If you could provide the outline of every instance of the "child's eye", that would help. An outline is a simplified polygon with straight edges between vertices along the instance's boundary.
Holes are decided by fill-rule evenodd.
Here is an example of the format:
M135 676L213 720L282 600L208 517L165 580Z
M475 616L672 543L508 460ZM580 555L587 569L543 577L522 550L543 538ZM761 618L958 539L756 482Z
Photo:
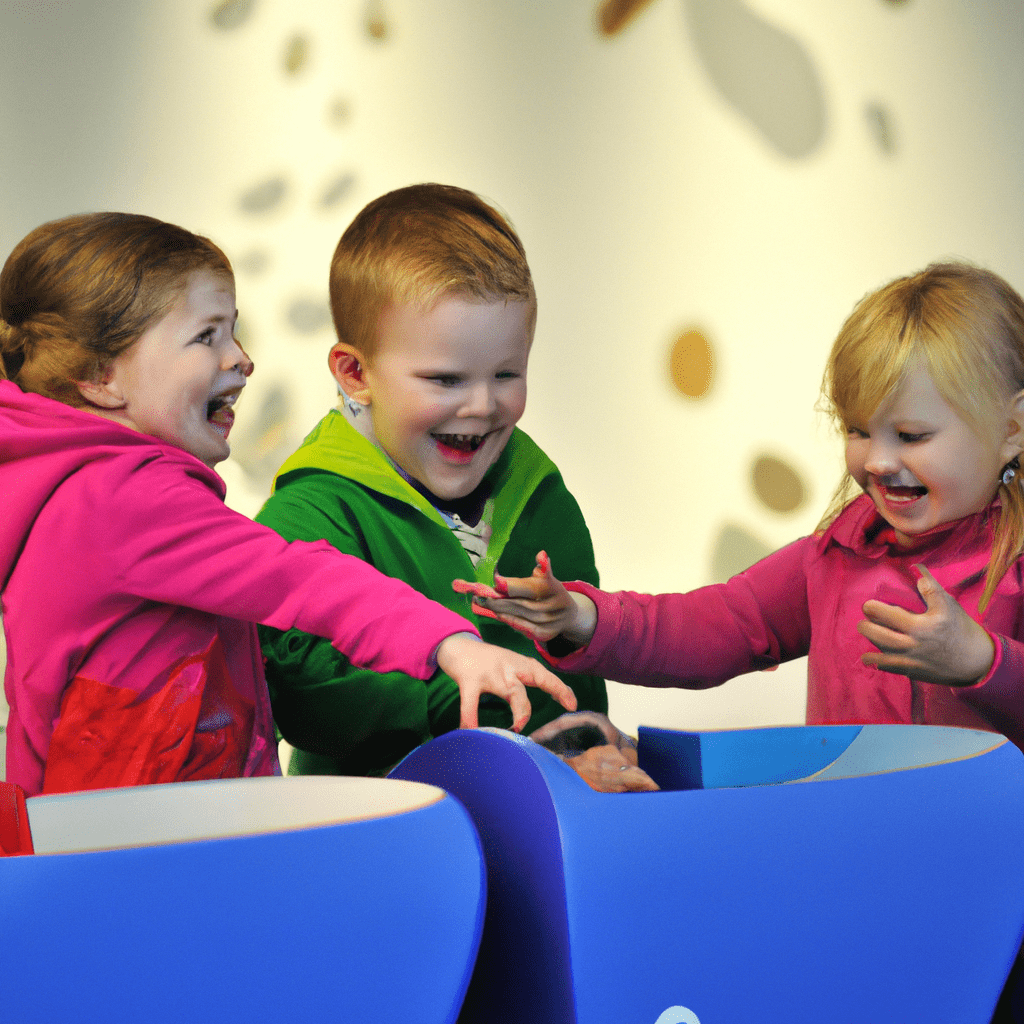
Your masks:
M449 388L457 386L463 381L458 375L444 374L437 374L426 378L444 388Z
M516 371L502 371L495 374L496 380L504 380L517 379L521 377L520 373Z
M212 345L215 335L215 331L213 327L209 327L194 338L193 341L207 346Z
M859 428L852 426L847 426L847 433L849 439L865 439L869 437L867 432Z
M902 431L898 432L899 440L904 443L915 443L923 441L932 435L926 432L917 433Z

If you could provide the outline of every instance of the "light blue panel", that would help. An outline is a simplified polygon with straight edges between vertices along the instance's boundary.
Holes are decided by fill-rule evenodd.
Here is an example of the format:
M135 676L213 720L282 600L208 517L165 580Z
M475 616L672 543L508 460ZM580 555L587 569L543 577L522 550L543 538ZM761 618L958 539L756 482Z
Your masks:
M978 756L1008 741L1000 735L988 731L909 725L873 725L863 727L859 734L833 763L811 777L808 781L844 778L874 773L904 770Z

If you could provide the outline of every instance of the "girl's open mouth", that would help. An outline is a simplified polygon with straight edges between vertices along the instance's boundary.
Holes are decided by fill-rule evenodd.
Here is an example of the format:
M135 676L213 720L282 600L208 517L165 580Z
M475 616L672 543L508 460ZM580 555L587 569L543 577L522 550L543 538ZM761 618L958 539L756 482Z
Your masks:
M878 491L887 506L897 508L910 504L927 494L928 490L925 486L888 486L876 484Z
M207 407L207 420L223 437L227 437L233 425L235 416L232 407L237 395L223 395L209 401Z

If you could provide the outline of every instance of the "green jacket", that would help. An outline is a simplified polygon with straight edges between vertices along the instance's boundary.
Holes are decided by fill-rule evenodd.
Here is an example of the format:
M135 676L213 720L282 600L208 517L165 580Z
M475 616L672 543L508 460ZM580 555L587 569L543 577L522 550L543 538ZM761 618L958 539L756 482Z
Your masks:
M506 625L472 614L468 597L452 591L451 581L458 577L491 582L495 568L505 576L523 577L532 574L537 551L546 550L559 577L598 583L591 540L581 512L553 463L523 431L515 430L501 457L488 474L493 502L492 533L487 552L476 568L439 513L396 472L384 455L353 428L337 410L330 411L277 473L274 492L256 518L291 541L324 539L343 552L356 556L475 622L486 641L536 657L532 642ZM291 771L297 774L382 775L416 746L459 725L460 710L457 683L439 670L427 683L400 673L381 674L355 667L326 640L295 630L285 632L259 627L275 720L283 736L295 747ZM605 681L597 676L560 673L576 694L580 708L607 712ZM564 710L542 690L527 690L533 709L526 734L556 717ZM480 707L481 726L509 727L512 718L506 702L486 695Z

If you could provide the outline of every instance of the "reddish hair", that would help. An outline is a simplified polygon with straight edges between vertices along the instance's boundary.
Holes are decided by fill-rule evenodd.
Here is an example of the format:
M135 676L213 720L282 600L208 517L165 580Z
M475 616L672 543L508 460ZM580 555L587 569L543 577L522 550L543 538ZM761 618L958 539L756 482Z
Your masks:
M0 374L27 390L76 406L85 405L76 383L99 378L110 363L165 314L181 292L190 273L203 268L232 278L231 264L223 252L208 239L152 217L121 213L93 213L73 216L45 223L28 234L13 250L0 273Z
M426 183L394 190L368 204L344 232L335 251L330 268L330 301L337 339L354 347L364 358L371 358L377 345L380 316L391 302L417 302L428 308L445 295L469 296L485 301L508 299L536 302L535 292L523 245L508 219L474 193L454 186Z

